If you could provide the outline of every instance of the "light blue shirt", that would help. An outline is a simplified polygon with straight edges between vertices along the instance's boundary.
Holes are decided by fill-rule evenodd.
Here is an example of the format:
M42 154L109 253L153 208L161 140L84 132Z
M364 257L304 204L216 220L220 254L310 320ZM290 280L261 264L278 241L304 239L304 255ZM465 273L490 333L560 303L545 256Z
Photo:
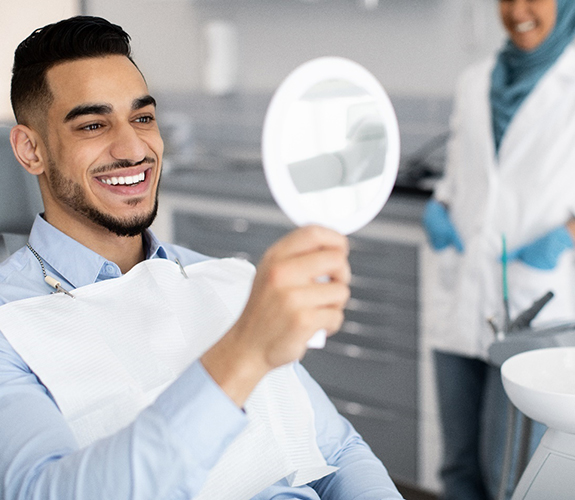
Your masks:
M144 410L131 425L115 434L81 449L48 390L0 333L0 498L7 500L17 499L62 500L68 499L159 500L191 499L199 492L210 470L247 424L247 417L225 394L204 369L200 361L195 362L149 407ZM310 397L315 415L318 445L328 464L340 467L337 472L303 487L292 488L283 480L257 495L256 500L286 499L377 500L401 498L383 466L346 419L340 416L323 391L299 363L296 370ZM107 260L65 235L38 216L28 241L41 257L48 275L55 277L69 290L122 275L117 265ZM53 292L52 288L44 282L40 262L25 246L0 265L0 304ZM174 245L162 244L148 231L145 235L147 258L179 259L184 266L205 260L205 256Z

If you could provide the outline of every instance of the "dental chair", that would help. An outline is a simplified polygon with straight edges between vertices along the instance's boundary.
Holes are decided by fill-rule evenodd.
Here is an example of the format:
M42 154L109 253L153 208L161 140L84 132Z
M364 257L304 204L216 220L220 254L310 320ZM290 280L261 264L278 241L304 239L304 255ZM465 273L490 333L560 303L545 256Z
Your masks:
M43 211L43 207L37 179L25 171L15 158L9 140L10 126L0 124L0 263L16 250L25 245L36 214Z

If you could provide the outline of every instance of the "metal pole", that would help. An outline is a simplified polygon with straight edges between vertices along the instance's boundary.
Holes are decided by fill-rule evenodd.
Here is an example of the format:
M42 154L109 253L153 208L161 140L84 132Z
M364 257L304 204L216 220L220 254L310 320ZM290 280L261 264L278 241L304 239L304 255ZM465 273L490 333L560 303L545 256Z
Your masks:
M505 500L510 479L511 473L511 469L513 458L515 432L517 416L517 411L511 402L508 401L507 417L506 440L502 469L502 473L497 500Z
M519 445L518 457L515 475L515 486L517 485L529 461L530 455L530 444L532 429L532 420L520 413L521 425L521 435Z

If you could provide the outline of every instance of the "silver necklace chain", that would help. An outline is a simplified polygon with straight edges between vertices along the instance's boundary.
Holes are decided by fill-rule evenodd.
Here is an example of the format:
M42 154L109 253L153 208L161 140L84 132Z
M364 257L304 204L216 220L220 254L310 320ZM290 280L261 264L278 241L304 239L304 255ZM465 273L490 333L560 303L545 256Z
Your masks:
M56 289L57 292L61 292L73 298L74 297L72 294L62 287L60 282L47 274L43 260L40 256L31 245L29 242L26 245L27 247L38 261L41 267L41 268L45 282L51 286Z
M26 245L27 247L38 261L41 267L42 272L44 278L47 283L58 291L66 294L72 297L74 296L63 288L59 282L52 277L48 277L43 260L29 242ZM188 276L183 266L180 261L176 257L175 261L179 267L182 274L188 280Z
M44 263L42 259L32 246L31 246L29 242L28 242L26 246L27 246L34 256L38 261L41 267L44 278L46 278L47 274Z

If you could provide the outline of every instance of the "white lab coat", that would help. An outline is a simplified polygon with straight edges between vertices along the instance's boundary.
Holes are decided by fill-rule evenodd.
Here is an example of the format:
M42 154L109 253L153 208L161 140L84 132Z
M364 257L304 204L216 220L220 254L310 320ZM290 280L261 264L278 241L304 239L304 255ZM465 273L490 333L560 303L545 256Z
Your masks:
M427 278L430 296L423 298L427 306L431 346L446 351L487 360L487 349L495 337L486 320L491 317L501 326L503 321L501 256L504 233L509 251L528 243L566 222L575 211L575 47L571 44L544 76L523 103L510 124L501 144L498 160L495 156L489 99L490 75L495 62L493 58L471 67L461 77L456 92L445 176L435 189L435 197L448 205L451 218L461 237L465 247L464 254L457 254L453 247L433 254ZM508 269L508 284L511 319L530 305L550 289L556 295L531 324L575 319L575 263L573 250L561 254L558 266L552 271L537 270L519 262L510 263Z

